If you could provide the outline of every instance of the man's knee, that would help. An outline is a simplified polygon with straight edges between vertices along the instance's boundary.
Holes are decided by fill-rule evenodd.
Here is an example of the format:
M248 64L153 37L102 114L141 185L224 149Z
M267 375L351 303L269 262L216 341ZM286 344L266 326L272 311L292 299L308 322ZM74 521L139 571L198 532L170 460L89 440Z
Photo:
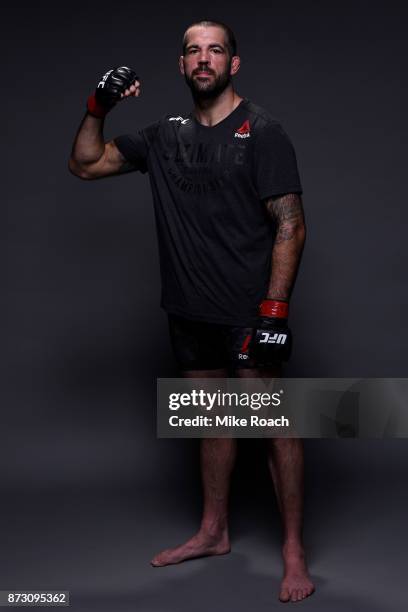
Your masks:
M289 451L294 449L298 449L298 450L303 448L303 440L300 438L283 438L275 437L273 438L268 438L267 442L269 447L275 450L284 452L285 451Z

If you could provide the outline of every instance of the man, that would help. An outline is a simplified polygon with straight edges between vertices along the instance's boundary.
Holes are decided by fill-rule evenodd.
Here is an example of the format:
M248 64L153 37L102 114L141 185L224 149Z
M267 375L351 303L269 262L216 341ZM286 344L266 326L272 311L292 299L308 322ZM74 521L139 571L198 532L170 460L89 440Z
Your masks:
M169 115L145 129L104 142L103 129L105 115L120 99L140 96L140 81L132 70L122 67L109 72L102 78L94 95L88 99L88 111L77 133L69 163L71 172L83 179L94 179L136 170L149 172L156 213L163 290L162 305L168 313L172 343L183 377L227 377L232 368L238 377L273 377L280 374L280 365L288 356L287 347L269 344L267 356L260 340L266 333L284 330L289 343L290 333L287 327L288 304L303 248L305 233L300 184L293 147L281 127L268 113L234 91L232 79L240 67L235 38L229 27L218 22L202 21L191 25L185 32L179 67L192 94L195 109L187 116ZM279 596L282 601L299 601L312 593L314 588L307 571L302 540L303 489L303 451L300 439L269 439L268 461L284 526L283 560L284 573ZM198 533L181 546L161 552L151 561L154 567L177 563L199 556L224 554L230 551L227 518L227 505L230 477L236 455L236 439L202 439L201 444L201 463L204 498L203 518Z

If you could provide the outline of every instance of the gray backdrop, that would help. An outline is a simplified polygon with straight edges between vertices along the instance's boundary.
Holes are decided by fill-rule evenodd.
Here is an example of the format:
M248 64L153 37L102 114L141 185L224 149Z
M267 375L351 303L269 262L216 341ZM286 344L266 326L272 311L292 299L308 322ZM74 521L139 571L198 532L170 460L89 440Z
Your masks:
M406 126L406 10L393 3L344 2L240 3L223 1L199 5L136 2L15 5L5 13L3 80L3 185L6 220L2 225L5 271L2 302L5 306L3 341L0 475L3 493L3 533L8 535L0 588L70 588L82 594L81 610L92 609L183 610L189 589L200 589L211 580L222 604L227 586L209 560L166 570L166 585L150 583L149 568L142 591L131 581L157 549L187 537L199 518L197 449L194 442L155 439L155 377L177 375L169 346L166 315L159 308L160 285L152 200L147 176L136 174L85 183L68 174L66 162L88 95L106 69L123 63L135 67L142 80L142 96L117 107L106 120L106 139L148 124L169 111L181 115L191 108L189 93L176 67L182 33L191 21L205 17L224 20L236 31L242 63L235 89L279 118L295 144L303 186L308 228L307 244L290 310L296 348L286 374L296 376L405 377L408 354L406 312L407 207L405 200ZM405 477L406 441L310 441L306 443L308 491L307 530L315 573L320 575L320 594L306 604L332 609L375 607L381 592L374 596L368 585L393 578L394 610L404 600L404 584L396 578L406 560L401 532L408 499L398 485ZM253 558L249 570L245 556L223 561L224 577L243 571L251 586L232 601L246 610L254 591L268 593L269 577L260 578L263 555L276 554L275 576L279 576L277 519L261 446L244 440L234 485L233 517L236 539ZM357 540L364 550L355 570L348 568ZM365 578L370 597L363 597L358 585ZM342 574L344 582L336 592L329 590ZM267 593L258 610L271 609ZM206 609L205 591L196 610ZM112 575L134 584L129 589ZM259 530L258 542L246 546ZM40 571L39 558L49 559ZM234 599L235 579L228 593ZM117 543L127 541L126 553Z

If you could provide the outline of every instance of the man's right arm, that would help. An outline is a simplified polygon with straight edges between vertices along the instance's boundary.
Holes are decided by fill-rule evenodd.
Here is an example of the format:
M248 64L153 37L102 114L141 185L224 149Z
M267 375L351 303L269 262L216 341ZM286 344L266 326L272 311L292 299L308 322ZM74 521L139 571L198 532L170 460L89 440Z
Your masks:
M69 160L69 169L71 173L80 178L90 180L128 172L135 170L135 167L127 161L120 152L113 140L105 143L103 136L103 128L104 120L93 116L87 113L80 126L73 145L71 156Z
M134 165L128 162L121 153L113 140L105 143L103 133L104 122L106 114L120 101L129 97L138 97L140 93L140 82L134 71L127 67L121 67L107 71L98 84L95 94L88 98L88 111L81 123L73 144L72 150L68 165L71 173L83 179L96 179L132 171L136 169Z

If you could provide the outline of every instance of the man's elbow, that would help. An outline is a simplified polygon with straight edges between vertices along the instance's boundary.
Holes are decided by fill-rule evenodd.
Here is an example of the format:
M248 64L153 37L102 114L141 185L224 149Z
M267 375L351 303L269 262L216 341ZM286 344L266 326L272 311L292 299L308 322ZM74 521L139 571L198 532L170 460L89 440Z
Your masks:
M75 176L81 179L86 180L90 180L94 178L83 166L79 164L71 157L70 157L68 161L68 168L70 173Z

